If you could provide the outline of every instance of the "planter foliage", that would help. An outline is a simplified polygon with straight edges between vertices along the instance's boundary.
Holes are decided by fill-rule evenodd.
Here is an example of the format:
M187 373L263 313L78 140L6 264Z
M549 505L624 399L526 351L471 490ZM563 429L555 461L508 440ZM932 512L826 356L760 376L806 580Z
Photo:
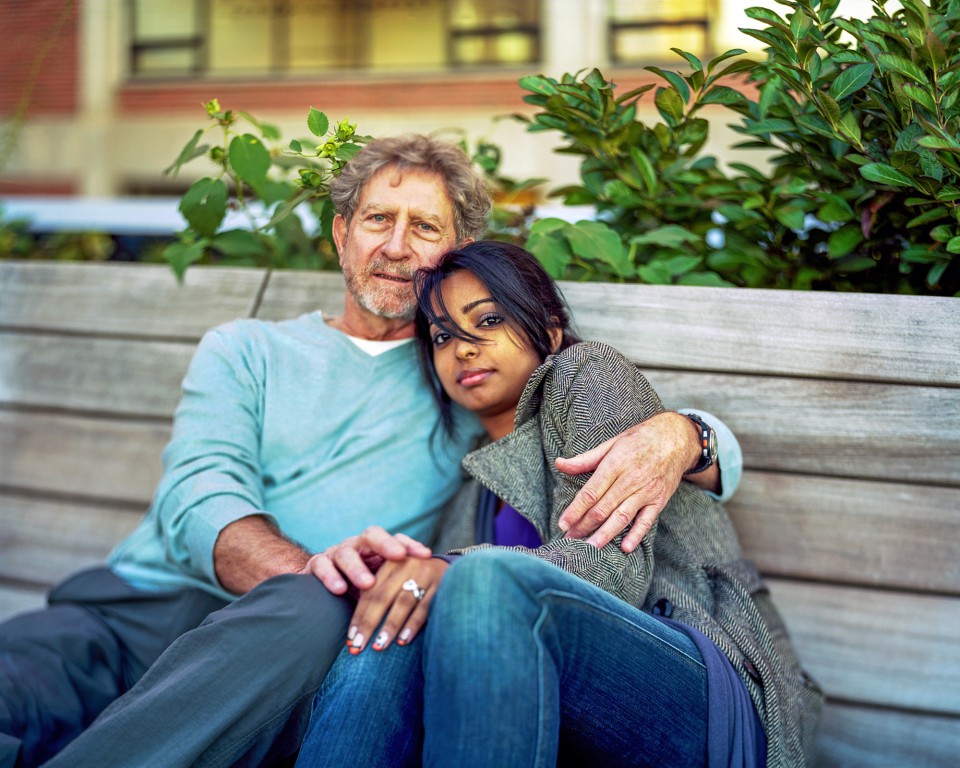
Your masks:
M664 82L619 95L598 70L557 80L539 75L521 79L526 101L540 110L529 119L528 131L560 132L564 142L560 151L582 156L580 184L556 191L567 204L594 204L601 220L571 224L553 218L533 223L528 245L556 277L711 285L954 294L960 291L960 4L955 0L902 0L901 7L888 13L884 2L875 3L874 15L864 21L836 17L838 1L784 0L785 14L760 7L746 12L760 27L743 31L766 44L766 60L751 62L734 49L705 64L692 54L674 49L690 70L676 73L649 67ZM762 150L767 168L732 162L725 170L716 158L700 154L710 129L702 110L718 104L740 117L734 128L746 138L738 147ZM637 119L637 102L651 91L660 122L648 126ZM730 78L740 75L745 87L730 88Z

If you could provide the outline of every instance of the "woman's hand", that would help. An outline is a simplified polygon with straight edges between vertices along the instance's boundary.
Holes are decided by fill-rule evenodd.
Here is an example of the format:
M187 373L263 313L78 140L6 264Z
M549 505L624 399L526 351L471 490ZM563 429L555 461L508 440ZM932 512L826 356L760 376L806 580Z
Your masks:
M367 646L373 632L378 632L372 643L374 650L381 651L396 639L399 646L411 642L428 619L429 607L448 566L446 561L436 558L426 559L408 558L402 561L390 561L383 564L377 573L375 586L362 592L352 619L348 634L347 643L352 654L357 654Z

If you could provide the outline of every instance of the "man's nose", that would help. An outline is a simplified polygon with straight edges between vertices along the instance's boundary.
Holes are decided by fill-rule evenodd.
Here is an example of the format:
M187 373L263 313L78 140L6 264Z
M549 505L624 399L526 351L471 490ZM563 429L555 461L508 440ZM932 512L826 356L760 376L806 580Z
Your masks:
M388 258L397 260L409 258L411 254L409 239L409 228L402 222L396 222L389 232L388 238L382 247L382 251Z

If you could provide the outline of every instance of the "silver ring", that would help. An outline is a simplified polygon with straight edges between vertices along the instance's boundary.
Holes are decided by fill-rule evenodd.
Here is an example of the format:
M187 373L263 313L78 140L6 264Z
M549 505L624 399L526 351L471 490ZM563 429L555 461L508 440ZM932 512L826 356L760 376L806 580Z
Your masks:
M418 585L415 580L409 579L402 584L402 588L404 591L408 591L412 593L414 597L418 602L423 600L426 593L426 589Z

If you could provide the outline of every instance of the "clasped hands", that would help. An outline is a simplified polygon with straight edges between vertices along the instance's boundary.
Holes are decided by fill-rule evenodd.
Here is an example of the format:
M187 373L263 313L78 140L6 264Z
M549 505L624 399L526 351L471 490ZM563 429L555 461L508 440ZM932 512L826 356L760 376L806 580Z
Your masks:
M603 547L630 525L620 545L626 553L636 548L676 489L691 461L676 438L677 430L672 418L687 419L668 411L631 428L590 451L568 459L557 459L557 469L570 476L594 472L559 519L559 526L567 538L584 538L596 547ZM412 641L428 619L429 607L449 563L433 556L430 548L404 534L392 534L374 525L363 532L311 557L300 572L316 576L332 594L357 593L358 602L350 624L347 641L352 653L358 653L372 643L374 650L382 650L394 642L402 646ZM402 586L410 580L423 590L421 598Z

